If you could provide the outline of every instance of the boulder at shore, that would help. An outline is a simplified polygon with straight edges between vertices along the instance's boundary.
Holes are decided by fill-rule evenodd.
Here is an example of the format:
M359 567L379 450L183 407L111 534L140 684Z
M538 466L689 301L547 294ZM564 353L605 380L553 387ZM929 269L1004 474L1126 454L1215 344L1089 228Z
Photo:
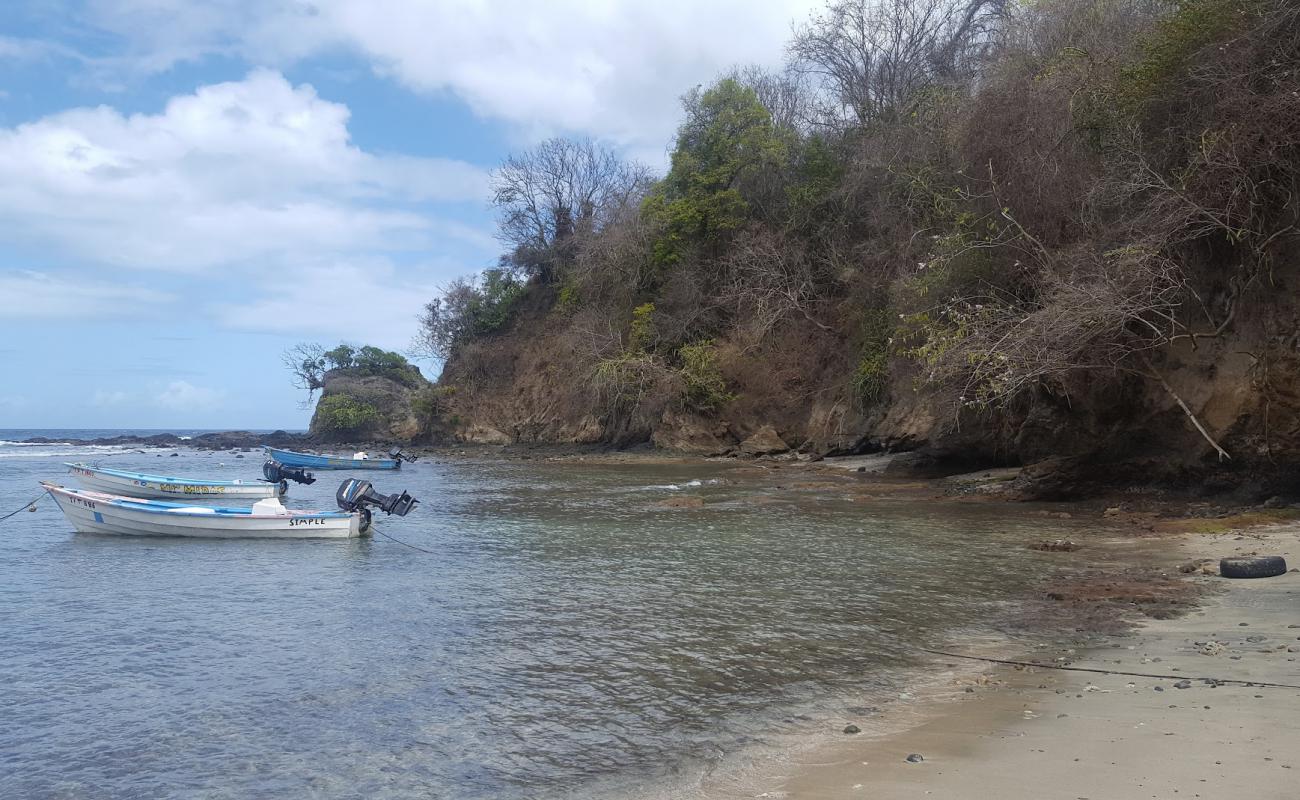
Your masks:
M790 448L771 425L765 425L751 436L740 443L739 450L743 453L753 456L772 455L787 452Z

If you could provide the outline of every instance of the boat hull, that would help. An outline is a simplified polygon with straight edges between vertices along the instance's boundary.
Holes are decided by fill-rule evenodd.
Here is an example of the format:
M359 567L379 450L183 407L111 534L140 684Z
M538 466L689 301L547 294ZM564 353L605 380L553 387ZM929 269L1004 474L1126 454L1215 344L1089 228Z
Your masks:
M283 465L291 467L304 467L313 469L350 470L395 470L401 468L401 461L397 459L359 459L307 454L267 447L265 449L269 457Z
M54 484L42 483L44 487L58 505L78 533L173 537L294 539L353 538L370 535L369 524L363 524L360 513L294 511L283 514L254 514L248 509L223 509L127 498L92 491L68 489Z
M85 489L120 496L154 499L203 501L210 500L253 500L282 497L287 493L287 484L249 483L234 481L202 481L151 475L92 467L86 464L66 464L71 472Z

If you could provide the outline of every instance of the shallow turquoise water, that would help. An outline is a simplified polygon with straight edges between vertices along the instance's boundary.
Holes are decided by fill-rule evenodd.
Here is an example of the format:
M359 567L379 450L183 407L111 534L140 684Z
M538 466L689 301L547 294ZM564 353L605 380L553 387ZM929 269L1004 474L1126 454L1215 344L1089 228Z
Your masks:
M75 535L52 502L0 524L0 795L4 797L244 798L249 797L511 798L632 796L670 784L689 785L720 759L782 731L818 727L874 688L896 686L907 673L910 642L937 642L988 615L1024 585L1023 541L1042 534L1040 521L1008 521L995 509L896 501L867 504L780 487L783 473L741 478L724 467L473 461L422 462L395 473L367 473L381 491L407 489L423 502L409 518L381 520L382 531L435 552L427 556L389 540L269 542L140 539ZM262 463L258 453L107 454L84 455L119 468L203 477L254 478ZM78 448L0 448L0 513L35 495L39 478L58 478ZM346 473L335 472L290 493L290 505L333 508L333 492ZM692 494L709 502L704 509L664 509L660 500Z

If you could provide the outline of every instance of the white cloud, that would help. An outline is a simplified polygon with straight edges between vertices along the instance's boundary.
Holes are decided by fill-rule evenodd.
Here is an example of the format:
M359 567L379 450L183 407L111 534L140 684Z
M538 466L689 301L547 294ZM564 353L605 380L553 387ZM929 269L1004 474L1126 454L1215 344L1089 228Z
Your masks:
M0 35L0 59L23 61L32 61L45 60L55 56L71 58L79 60L83 60L75 51L68 47L57 43L42 40Z
M185 271L238 263L276 263L324 253L387 251L419 247L447 229L416 203L467 201L478 205L485 200L486 173L455 160L375 155L350 144L347 106L321 99L310 85L293 86L275 71L257 70L243 80L200 87L195 93L172 98L161 113L125 115L107 106L70 110L0 132L0 239L52 246L93 263Z
M0 298L8 298L0 306L0 319L129 317L148 311L155 311L175 299L172 295L151 288L127 286L120 282L110 283L91 279L66 277L37 271L0 271Z
M153 398L154 404L162 408L177 411L207 411L220 407L225 393L213 389L196 386L184 380L176 380L171 382Z
M364 262L319 264L288 271L267 281L262 292L243 303L218 305L213 310L218 322L227 327L244 330L287 334L309 339L315 337L326 341L347 340L403 351L410 346L417 317L430 298L437 295L439 289L429 273L457 274L471 271L446 265L441 270L404 268L401 273L390 263L379 259Z
M379 71L420 92L452 91L483 115L508 121L530 135L573 130L603 137L660 158L679 116L678 97L735 64L780 64L793 22L804 20L823 0L661 0L657 2L594 3L584 0L321 0L224 0L216 5L169 0L94 0L91 10L98 25L128 38L136 68L161 72L176 63L214 53L240 56L253 63L288 63L321 52L342 49L359 53Z

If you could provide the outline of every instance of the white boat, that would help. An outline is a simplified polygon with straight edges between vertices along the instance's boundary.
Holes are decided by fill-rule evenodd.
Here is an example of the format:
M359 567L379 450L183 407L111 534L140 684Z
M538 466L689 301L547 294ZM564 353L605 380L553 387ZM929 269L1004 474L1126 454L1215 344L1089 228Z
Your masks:
M352 511L314 511L285 509L276 498L261 499L250 508L211 507L126 497L83 489L70 489L45 481L40 483L60 507L77 532L84 533L182 537L302 539L311 538L351 538L369 535L371 530L371 513L361 506Z
M276 483L260 482L204 480L161 476L93 466L80 463L65 463L69 470L83 487L89 490L136 498L214 500L253 500L282 497L287 493L288 484L283 479Z

